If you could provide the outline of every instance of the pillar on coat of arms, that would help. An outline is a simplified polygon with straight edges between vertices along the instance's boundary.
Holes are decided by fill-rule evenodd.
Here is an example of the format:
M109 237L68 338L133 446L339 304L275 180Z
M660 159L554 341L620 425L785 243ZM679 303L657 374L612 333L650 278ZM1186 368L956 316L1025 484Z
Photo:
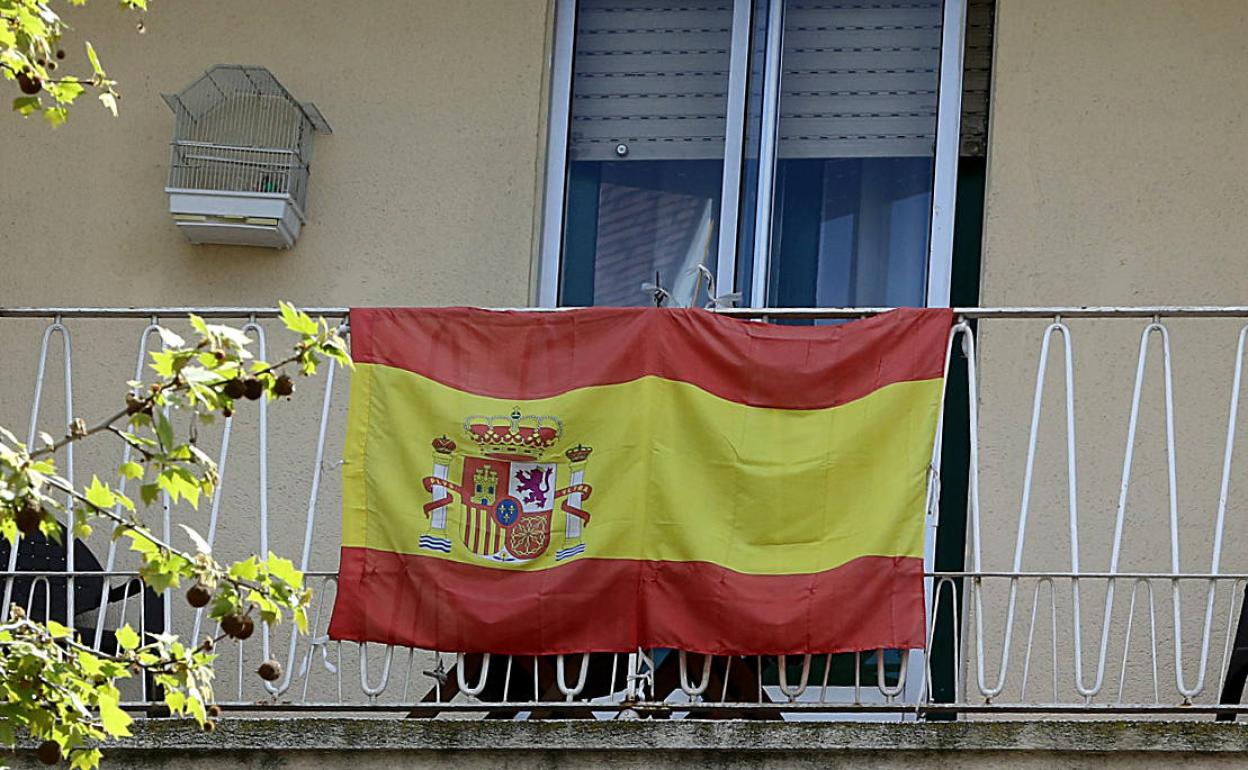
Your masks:
M449 477L449 469L456 443L444 435L432 442L434 453L434 461L433 476L446 481ZM446 504L434 510L431 516L430 527L431 531L444 531L446 527L449 506L453 500L452 494L446 489L442 487L434 487L432 491L435 501L445 501Z
M587 460L593 449L579 445L569 450L564 454L571 462L571 475L569 486L574 488L583 483ZM580 540L583 522L580 517L569 513L565 513L565 542ZM580 510L583 504L582 495L579 491L568 494L568 504Z

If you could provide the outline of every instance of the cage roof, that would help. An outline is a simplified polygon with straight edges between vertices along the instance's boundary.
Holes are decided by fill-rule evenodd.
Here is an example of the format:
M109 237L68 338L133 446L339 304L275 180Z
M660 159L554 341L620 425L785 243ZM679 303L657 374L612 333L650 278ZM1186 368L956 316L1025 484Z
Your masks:
M220 64L212 67L197 79L175 94L162 94L162 98L177 115L181 110L196 121L225 101L241 95L270 96L282 98L299 109L317 132L331 133L330 127L318 108L312 102L298 102L266 67L251 65L232 65Z

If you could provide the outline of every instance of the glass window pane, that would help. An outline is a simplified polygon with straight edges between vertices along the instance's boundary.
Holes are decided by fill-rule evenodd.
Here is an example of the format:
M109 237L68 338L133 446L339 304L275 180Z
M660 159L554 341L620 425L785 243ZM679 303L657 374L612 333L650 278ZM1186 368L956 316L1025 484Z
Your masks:
M732 16L732 0L690 4L648 0L580 0L574 54L569 160L560 296L562 305L647 305L653 300L641 284L657 281L673 295L673 305L701 304L705 300L696 266L712 263L718 238Z
M904 3L868 4L846 0L790 0L785 7L775 183L769 303L779 306L888 306L925 304L933 181L942 15L941 0L913 0Z

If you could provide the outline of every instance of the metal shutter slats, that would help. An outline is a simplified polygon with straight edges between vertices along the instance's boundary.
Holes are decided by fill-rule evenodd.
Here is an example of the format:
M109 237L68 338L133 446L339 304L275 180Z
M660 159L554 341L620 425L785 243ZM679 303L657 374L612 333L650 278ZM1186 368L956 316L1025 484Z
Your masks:
M942 12L940 0L916 0L912 2L791 2L786 8L777 157L783 158L895 157L932 155L934 151L939 75Z
M934 152L940 54L942 10L940 0L898 0L894 2L827 0L820 2L790 2L786 9L777 154L781 158L819 157L924 156ZM570 152L573 160L617 160L616 145L626 144L628 159L722 159L733 4L729 2L666 4L655 0L580 0L574 66Z
M732 11L732 2L667 4L656 0L582 0L579 6L574 64L570 153L573 160L617 160L616 145L625 144L632 160L716 159L723 158Z

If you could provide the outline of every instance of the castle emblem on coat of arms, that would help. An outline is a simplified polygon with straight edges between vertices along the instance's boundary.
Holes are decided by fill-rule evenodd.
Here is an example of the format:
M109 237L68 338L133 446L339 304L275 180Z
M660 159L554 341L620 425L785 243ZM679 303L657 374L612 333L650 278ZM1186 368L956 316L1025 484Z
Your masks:
M564 426L558 418L546 416L525 416L517 407L507 416L469 416L463 423L465 437L471 442L473 450L457 454L458 444L445 435L433 439L433 475L423 478L423 485L433 498L422 507L429 520L429 531L418 539L420 548L449 554L460 548L481 558L499 562L531 561L545 554L553 541L557 513L563 514L563 543L555 551L558 562L585 552L582 534L591 516L581 506L590 496L593 488L584 482L584 473L592 448L578 444L564 452L562 457L548 457L553 447L563 436ZM562 473L567 474L565 487L557 486ZM452 476L453 468L460 478L457 483Z

